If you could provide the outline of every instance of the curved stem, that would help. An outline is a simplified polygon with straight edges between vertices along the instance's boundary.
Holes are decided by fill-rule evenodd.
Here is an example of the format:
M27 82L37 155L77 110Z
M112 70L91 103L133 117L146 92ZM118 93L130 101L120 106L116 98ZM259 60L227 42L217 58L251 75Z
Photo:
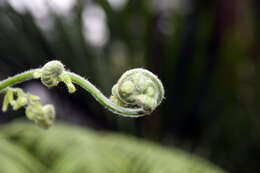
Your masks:
M28 80L34 79L34 73L38 70L40 69L32 69L34 70L30 70L16 75L0 82L0 92L1 92L8 87L21 83Z
M144 115L144 113L143 109L139 108L140 109L131 108L127 108L119 106L113 103L105 96L91 83L86 79L74 73L70 72L66 72L71 78L72 82L79 85L80 86L84 89L91 93L94 98L103 105L107 108L114 113L124 116L133 117L139 117Z
M124 116L133 117L139 117L145 115L144 110L140 108L134 109L136 108L125 108L117 105L113 103L105 96L92 84L89 81L82 77L74 73L70 72L66 72L71 78L72 82L80 86L91 94L94 98L108 109L114 113ZM28 80L34 79L34 73L41 69L34 69L16 75L0 82L0 92L7 88L8 87L21 83Z

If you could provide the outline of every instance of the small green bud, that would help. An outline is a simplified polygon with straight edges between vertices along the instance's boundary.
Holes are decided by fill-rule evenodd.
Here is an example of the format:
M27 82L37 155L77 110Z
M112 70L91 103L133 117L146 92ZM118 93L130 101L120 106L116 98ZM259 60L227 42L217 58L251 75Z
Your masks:
M26 115L28 119L33 121L42 128L46 129L50 127L52 125L55 118L55 110L53 106L54 105L45 105L43 108L41 104L37 103L29 105L26 109Z
M15 102L15 104L13 106L13 110L17 110L26 105L27 103L27 98L25 97L19 97Z
M44 118L44 114L42 106L40 103L36 103L28 105L25 112L28 119L30 120L37 121Z
M120 94L125 95L123 96L127 96L131 94L135 90L135 86L133 82L131 81L125 81L120 87L120 91L119 89Z
M136 98L138 104L141 105L142 105L142 106L145 111L152 112L155 108L157 104L155 99L152 98L146 95L138 95Z
M36 123L41 127L45 129L47 129L52 126L53 123L55 119L55 109L53 105L46 105L43 107L44 117L44 118L37 122Z
M63 73L59 76L60 80L60 81L64 82L68 89L69 93L73 93L77 90L76 89L73 83L72 82L72 81L69 75L65 72Z
M145 94L151 97L154 97L155 95L155 89L153 87L149 87L145 90Z
M59 76L63 73L65 69L64 70L64 66L60 61L54 60L47 63L42 67L41 80L42 83L49 88L55 86L57 86L59 82L58 79Z
M23 91L23 90L19 88L15 88L13 92L16 94L17 98L17 99L13 101L12 106L13 106L13 110L17 110L22 107L26 105L28 101L26 97L26 95Z
M4 112L6 112L8 108L8 105L11 104L13 105L14 103L14 95L12 90L8 89L6 90L6 94L5 94L2 108L3 113Z

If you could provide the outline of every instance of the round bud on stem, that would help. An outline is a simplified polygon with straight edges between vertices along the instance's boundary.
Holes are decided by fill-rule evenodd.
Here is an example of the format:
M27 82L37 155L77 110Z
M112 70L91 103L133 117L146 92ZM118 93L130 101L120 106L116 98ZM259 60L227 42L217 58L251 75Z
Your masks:
M31 104L26 107L26 115L28 119L33 121L42 128L47 129L52 125L55 119L55 109L53 105L47 105L43 106L39 103L33 103L35 104Z
M150 113L160 104L164 97L164 89L162 84L160 80L154 74L147 70L139 68L131 70L130 70L124 73L113 88L112 91L111 101L115 104L121 103L120 104L120 106L122 106L122 102L124 107L135 108L141 108L144 110L144 114L148 114Z
M59 81L58 79L60 75L65 71L64 66L60 61L54 60L45 64L42 68L41 81L44 85L48 87L48 88L53 87L58 85Z

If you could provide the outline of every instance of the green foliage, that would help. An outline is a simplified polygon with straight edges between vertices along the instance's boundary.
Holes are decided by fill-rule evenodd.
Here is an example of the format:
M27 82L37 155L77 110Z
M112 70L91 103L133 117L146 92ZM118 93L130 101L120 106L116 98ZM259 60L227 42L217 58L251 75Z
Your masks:
M51 173L102 173L106 172L111 173L162 173L225 173L206 161L195 156L189 155L176 149L165 149L155 144L137 139L133 137L129 137L106 133L100 133L85 129L66 125L58 125L52 128L47 132L33 125L22 123L14 123L1 128L0 153L0 172L9 173L23 172L30 173L30 172L45 173L46 169Z

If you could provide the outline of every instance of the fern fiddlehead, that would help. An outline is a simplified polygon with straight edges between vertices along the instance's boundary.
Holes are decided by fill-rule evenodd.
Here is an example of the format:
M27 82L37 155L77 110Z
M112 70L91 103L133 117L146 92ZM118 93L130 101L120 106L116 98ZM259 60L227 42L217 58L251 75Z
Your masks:
M144 110L144 114L148 114L152 112L161 102L164 96L164 90L161 81L153 74L147 70L139 68L135 69L133 69L128 71L124 73L118 81L116 85L113 86L111 100L115 103L122 106L127 107L133 108L136 107L140 107Z
M60 75L64 72L65 69L63 64L60 62L55 60L47 63L42 67L41 76L41 81L46 87L50 88L58 85L59 81L58 79Z
M18 88L14 89L9 87L28 80L40 78L41 82L47 87L50 88L56 86L61 82L65 83L68 89L69 93L74 93L76 90L74 84L78 85L89 92L94 98L109 110L119 115L130 117L140 117L152 113L162 101L164 97L164 89L162 83L154 74L147 70L139 68L130 70L124 73L112 89L112 94L110 98L108 98L101 93L95 86L86 79L72 72L66 71L63 64L60 61L54 60L47 63L41 68L31 70L14 76L0 82L0 93L5 93L3 108L2 111L7 111L8 105L9 104L16 110L22 107L25 107L28 119L32 120L42 127L47 128L51 126L55 118L55 111L53 105L48 105L42 106L39 102L39 98L29 93L24 93L23 90ZM14 95L16 95L16 99L14 99Z

